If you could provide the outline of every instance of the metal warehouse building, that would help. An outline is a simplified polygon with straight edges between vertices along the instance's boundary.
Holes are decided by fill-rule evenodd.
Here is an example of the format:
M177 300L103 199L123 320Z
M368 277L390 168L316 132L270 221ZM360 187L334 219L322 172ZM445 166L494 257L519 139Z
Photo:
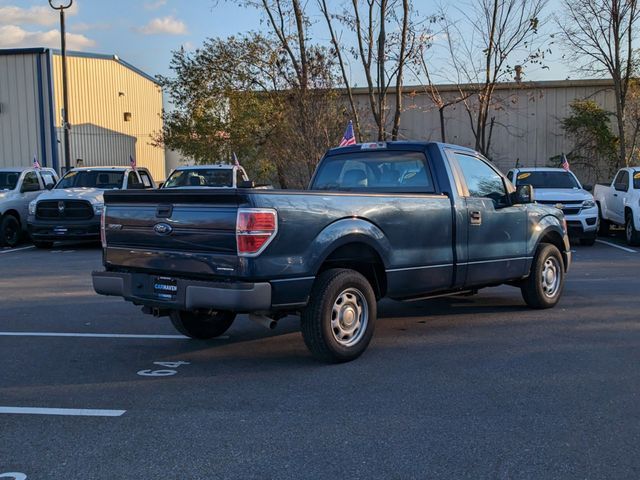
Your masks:
M165 179L165 149L152 145L152 136L162 129L162 90L155 79L113 55L107 55L70 52L67 54L71 165L95 166L100 165L128 165L130 156L136 159L138 165L148 167L156 179ZM0 166L29 166L35 156L42 165L60 170L64 165L64 148L62 124L62 60L58 51L45 48L0 50Z

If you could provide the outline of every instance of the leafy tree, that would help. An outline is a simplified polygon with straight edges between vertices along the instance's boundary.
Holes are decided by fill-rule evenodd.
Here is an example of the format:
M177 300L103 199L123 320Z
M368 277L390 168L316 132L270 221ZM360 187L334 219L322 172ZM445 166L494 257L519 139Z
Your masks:
M603 180L612 177L617 169L617 151L619 139L611 131L610 122L612 113L604 110L595 102L591 100L575 100L570 104L571 114L561 121L562 128L574 142L574 147L568 155L571 164L589 171L591 178Z

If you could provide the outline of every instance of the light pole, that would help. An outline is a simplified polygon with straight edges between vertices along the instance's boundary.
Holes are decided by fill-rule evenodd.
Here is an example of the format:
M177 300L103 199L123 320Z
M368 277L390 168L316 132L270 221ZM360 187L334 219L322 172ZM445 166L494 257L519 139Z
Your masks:
M67 71L66 56L66 45L65 22L65 15L63 11L71 7L73 0L67 0L67 2L60 2L53 0L49 0L50 7L55 10L59 10L60 14L61 42L62 77L63 87L63 127L64 139L65 161L65 172L71 168L70 142L69 138L70 134L68 95Z

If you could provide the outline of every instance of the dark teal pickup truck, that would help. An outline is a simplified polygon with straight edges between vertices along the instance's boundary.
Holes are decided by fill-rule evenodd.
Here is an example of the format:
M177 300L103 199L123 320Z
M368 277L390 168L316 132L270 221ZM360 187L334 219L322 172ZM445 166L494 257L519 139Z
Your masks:
M300 313L303 339L315 357L330 362L346 362L359 356L367 347L373 335L378 300L384 297L405 301L468 292L505 283L520 288L525 302L533 308L551 308L559 301L571 257L566 225L561 210L533 203L534 191L528 184L516 189L487 159L467 148L431 142L394 142L357 145L329 150L320 163L307 191L244 189L189 189L107 192L102 223L104 271L92 273L95 292L122 297L156 316L168 315L179 332L201 340L221 335L229 328L238 313L248 313L250 318L269 326L287 314Z

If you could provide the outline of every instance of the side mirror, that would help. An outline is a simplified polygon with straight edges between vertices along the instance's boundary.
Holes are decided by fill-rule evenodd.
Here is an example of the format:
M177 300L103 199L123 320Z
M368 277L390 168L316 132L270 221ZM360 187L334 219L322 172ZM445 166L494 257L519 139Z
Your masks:
M615 190L618 191L627 191L627 185L624 183L616 183L614 186Z
M535 202L534 194L534 190L532 186L527 184L523 184L516 187L516 191L513 195L513 204L527 204Z
M37 184L31 183L27 183L29 184L23 184L21 188L21 192L23 193L28 192L32 192L39 191L41 187Z
M584 190L590 192L594 191L593 190L593 185L589 184L584 184L583 187Z
M47 183L45 186L46 189L50 191L51 190L54 188L55 184L53 183Z

